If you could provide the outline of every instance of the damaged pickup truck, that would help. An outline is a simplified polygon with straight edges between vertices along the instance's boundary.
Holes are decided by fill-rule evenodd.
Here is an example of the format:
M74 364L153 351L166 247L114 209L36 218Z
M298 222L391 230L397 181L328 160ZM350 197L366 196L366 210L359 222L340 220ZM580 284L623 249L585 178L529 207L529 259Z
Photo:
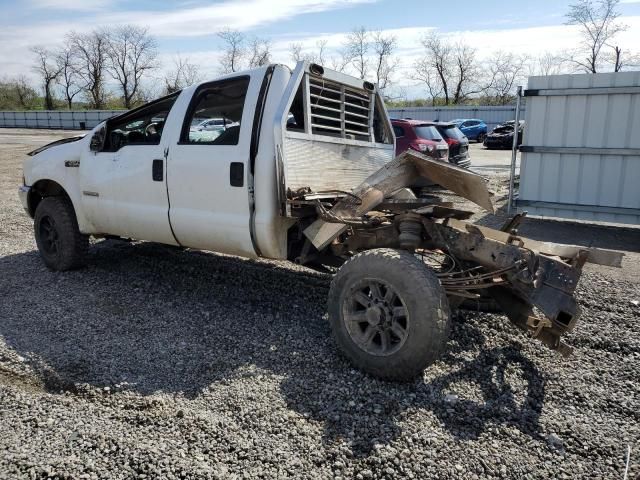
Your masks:
M465 222L472 214L432 196L416 199L405 187L421 179L438 184L489 211L494 211L484 179L464 169L408 151L394 159L394 135L383 101L374 84L301 61L293 71L283 65L272 65L198 84L102 122L87 136L63 140L31 152L24 164L24 184L20 189L21 201L34 220L35 239L44 263L53 270L68 270L84 264L91 236L131 238L248 257L263 257L339 267L330 285L328 308L332 331L339 348L356 366L380 378L398 380L412 379L443 352L450 332L450 311L469 299L492 298L521 331L564 354L571 352L560 337L574 328L580 313L573 295L585 261L620 265L619 253L532 241L516 236L515 219L500 232ZM207 122L216 128L200 128Z

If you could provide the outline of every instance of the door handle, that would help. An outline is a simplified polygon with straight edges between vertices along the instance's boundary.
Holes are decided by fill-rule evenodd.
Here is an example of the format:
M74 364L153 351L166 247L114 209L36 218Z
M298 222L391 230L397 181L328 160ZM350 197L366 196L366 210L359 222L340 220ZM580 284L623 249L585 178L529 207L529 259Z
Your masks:
M152 165L152 177L153 181L163 181L163 159L154 159Z

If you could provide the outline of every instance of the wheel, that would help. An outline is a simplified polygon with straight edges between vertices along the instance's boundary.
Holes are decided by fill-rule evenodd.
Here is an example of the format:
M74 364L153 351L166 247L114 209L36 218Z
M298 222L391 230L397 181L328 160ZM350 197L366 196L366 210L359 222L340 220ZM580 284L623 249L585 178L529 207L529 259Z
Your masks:
M37 205L34 221L34 229L37 246L45 265L52 270L63 271L80 267L84 265L89 243L88 236L80 233L75 213L70 200L64 197L46 197Z
M484 143L484 138L485 140L486 134L484 133L480 133L477 138L477 143Z
M374 376L385 380L407 381L416 377L441 354L446 345L450 328L450 318L448 301L437 277L421 260L409 252L390 249L374 249L356 255L342 266L332 281L328 301L329 317L333 336L340 350L357 367Z

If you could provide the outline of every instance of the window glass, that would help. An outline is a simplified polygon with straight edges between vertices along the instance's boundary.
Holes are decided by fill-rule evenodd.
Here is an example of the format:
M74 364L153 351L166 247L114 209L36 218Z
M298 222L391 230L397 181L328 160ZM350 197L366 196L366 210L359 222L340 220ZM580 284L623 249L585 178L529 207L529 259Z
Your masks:
M419 126L415 126L414 129L415 132L418 137L427 140L438 141L442 140L442 138L436 127L427 125L421 125Z
M181 139L182 143L224 145L237 145L239 140L240 127L249 81L249 77L243 77L220 82L206 86L196 94L194 105L187 116Z
M441 130L440 130L445 137L460 140L464 138L465 137L463 133L455 126L451 126L453 127L441 127Z
M293 101L287 118L286 125L287 130L305 132L304 117L304 113L303 90L304 82L301 82Z
M397 138L405 136L405 133L403 128L399 126L393 125L393 127L394 133Z
M121 115L110 120L108 124L108 132L104 150L107 151L116 151L127 145L155 145L159 144L167 117L180 92L176 93L160 99Z

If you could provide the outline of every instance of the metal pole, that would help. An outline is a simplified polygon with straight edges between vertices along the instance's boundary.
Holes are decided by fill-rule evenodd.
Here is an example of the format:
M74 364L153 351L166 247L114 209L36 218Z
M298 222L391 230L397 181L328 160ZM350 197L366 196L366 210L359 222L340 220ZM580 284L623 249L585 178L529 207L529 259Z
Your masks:
M511 214L513 203L515 174L516 162L518 147L518 136L520 116L520 110L522 91L522 86L518 86L517 90L516 107L515 114L514 133L512 147L512 154L510 170L509 191L508 198L507 213Z

